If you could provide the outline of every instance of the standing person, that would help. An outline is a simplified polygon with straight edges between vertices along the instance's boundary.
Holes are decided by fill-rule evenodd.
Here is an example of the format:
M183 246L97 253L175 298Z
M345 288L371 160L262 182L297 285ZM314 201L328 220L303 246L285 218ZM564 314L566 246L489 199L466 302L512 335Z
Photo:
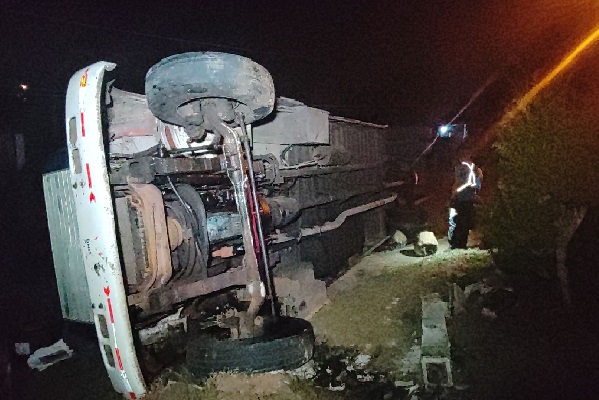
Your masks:
M456 167L455 176L455 182L452 191L452 195L449 212L449 224L448 237L451 250L458 248L464 249L467 247L468 235L474 224L474 205L477 192L481 188L482 172L472 161L469 150L461 150L458 159L459 163Z

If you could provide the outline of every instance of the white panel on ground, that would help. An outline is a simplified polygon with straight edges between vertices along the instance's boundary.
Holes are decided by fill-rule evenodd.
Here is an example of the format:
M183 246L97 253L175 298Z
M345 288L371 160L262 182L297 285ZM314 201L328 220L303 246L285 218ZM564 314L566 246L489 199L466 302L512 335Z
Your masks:
M93 323L88 285L84 267L80 237L77 223L69 171L65 169L43 175L43 184L47 215L55 272L63 317L70 320Z

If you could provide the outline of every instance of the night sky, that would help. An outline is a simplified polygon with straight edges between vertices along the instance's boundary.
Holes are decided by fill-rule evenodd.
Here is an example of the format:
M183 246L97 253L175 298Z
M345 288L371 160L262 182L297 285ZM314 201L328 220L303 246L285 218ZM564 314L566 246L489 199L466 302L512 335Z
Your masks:
M469 122L472 131L483 130L502 113L508 101L528 87L536 77L545 72L599 20L599 7L595 0L469 0L455 1L431 0L363 1L220 1L144 2L108 0L94 4L83 1L22 1L4 0L0 26L3 54L0 64L0 83L3 118L12 131L30 133L43 124L46 136L62 135L62 112L67 81L75 71L100 59L119 64L120 72L116 85L126 90L143 91L143 79L148 68L165 56L181 52L209 50L237 53L251 58L263 65L272 73L277 93L328 110L337 115L393 125L429 125L450 119L488 79L494 80L457 122ZM25 103L17 97L20 82L30 85Z

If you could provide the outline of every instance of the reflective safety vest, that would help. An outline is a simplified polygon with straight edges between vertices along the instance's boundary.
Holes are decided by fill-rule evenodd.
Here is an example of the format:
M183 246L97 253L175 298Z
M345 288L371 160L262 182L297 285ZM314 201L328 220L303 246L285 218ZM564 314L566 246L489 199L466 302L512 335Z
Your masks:
M476 175L474 171L475 164L473 163L469 163L464 161L463 160L462 165L468 167L469 171L468 176L465 183L464 183L456 189L456 192L459 193L465 189L469 187L476 188L477 184Z

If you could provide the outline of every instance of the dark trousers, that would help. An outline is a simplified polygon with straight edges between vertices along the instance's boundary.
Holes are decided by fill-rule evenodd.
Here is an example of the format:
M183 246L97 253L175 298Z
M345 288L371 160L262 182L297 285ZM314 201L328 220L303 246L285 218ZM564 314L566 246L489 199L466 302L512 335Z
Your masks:
M469 230L473 228L474 222L474 206L473 202L452 202L449 218L449 227L448 236L450 247L453 249L458 248L465 249L467 245Z

